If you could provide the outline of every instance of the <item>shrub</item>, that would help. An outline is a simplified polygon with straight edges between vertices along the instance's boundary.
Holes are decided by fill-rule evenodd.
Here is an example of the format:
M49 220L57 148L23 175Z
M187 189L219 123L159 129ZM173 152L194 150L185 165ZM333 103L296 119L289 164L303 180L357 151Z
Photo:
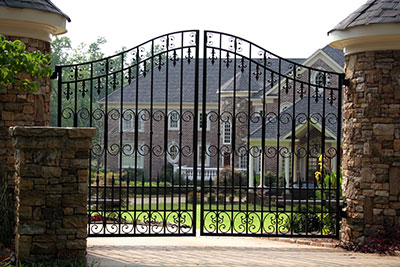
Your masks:
M242 185L243 186L247 185L247 178L245 174L237 170L233 171L232 173L232 168L228 167L225 167L224 169L219 172L219 179L214 179L215 184L220 186L222 189L225 185L229 187L234 186L238 186Z
M364 240L360 240L358 243L350 245L338 245L341 247L349 250L367 253L393 254L396 251L400 250L400 226L385 225L383 230L377 230L375 234L366 238Z
M7 248L11 245L13 237L13 225L14 215L10 192L8 185L8 178L5 173L0 181L0 243L3 243Z
M130 181L134 181L136 175L136 180L139 181L146 181L146 177L144 169L136 169L136 170L133 168L125 168L127 169L123 169L122 174L121 181L125 181L129 180Z
M179 184L179 177L174 172L174 168L172 164L171 163L167 163L167 165L164 165L161 170L159 174L159 180L162 182L167 182L177 184ZM181 179L183 183L185 179Z

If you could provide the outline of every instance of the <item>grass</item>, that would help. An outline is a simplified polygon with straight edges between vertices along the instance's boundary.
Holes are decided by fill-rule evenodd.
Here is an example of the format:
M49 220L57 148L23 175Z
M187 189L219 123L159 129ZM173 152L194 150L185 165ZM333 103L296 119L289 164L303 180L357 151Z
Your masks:
M248 204L248 209L244 203L241 208L249 211L240 211L239 204L227 204L225 208L224 205L211 205L206 204L204 212L204 231L209 232L214 231L216 227L221 231L227 231L231 229L231 218L234 218L233 222L234 232L246 232L253 233L270 232L278 226L277 223L279 223L279 231L284 232L289 230L284 225L285 221L290 219L290 212L284 211L279 211L279 219L276 223L276 211L272 210L261 212L261 205ZM132 223L135 217L140 222L148 221L148 211L153 211L151 221L158 222L163 222L165 217L168 223L178 224L180 220L181 225L193 226L193 204L181 204L180 210L178 203L170 204L172 203L159 203L159 205L152 203L152 205L146 204L136 205L136 209L134 212L134 206L130 204L130 211L122 211L122 216L127 223ZM200 229L201 221L201 204L196 205L196 229ZM117 216L118 212L113 214L108 211L107 216L112 217ZM92 212L92 216L96 214L104 215L103 212ZM178 209L182 214L181 218L178 215ZM261 229L261 223L262 221L264 230ZM217 210L219 215L216 218ZM263 208L267 210L268 206Z

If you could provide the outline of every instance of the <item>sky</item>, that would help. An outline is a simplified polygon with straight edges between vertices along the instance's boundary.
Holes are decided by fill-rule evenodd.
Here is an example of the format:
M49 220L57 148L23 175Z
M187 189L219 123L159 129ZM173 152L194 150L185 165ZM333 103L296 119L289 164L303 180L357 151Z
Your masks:
M71 18L71 22L67 24L67 36L71 38L73 47L82 42L88 43L94 42L98 36L106 37L107 43L102 47L107 57L123 47L130 48L160 35L175 31L196 29L222 31L248 40L282 57L289 58L302 58L307 57L330 42L327 32L368 0L223 0L140 0L52 0L52 2Z

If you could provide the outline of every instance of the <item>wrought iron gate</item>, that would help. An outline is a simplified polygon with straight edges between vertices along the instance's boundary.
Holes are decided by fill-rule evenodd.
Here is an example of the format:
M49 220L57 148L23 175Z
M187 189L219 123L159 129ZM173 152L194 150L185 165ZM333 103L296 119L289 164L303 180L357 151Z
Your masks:
M195 235L198 226L202 235L310 236L338 237L340 189L340 152L341 122L341 91L343 75L318 68L312 68L281 58L254 44L236 36L210 31L204 31L203 56L199 59L199 31L193 30L166 34L113 56L90 62L56 67L58 82L58 101L57 114L58 126L96 127L98 131L91 154L88 203L88 236Z

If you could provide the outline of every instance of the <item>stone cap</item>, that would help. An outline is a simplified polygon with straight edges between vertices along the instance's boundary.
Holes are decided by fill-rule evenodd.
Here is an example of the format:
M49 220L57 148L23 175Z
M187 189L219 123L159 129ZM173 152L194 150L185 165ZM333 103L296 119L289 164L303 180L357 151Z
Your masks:
M25 37L51 42L51 35L59 35L67 32L66 27L66 21L71 21L69 17L58 8L49 0L0 0L0 34L8 36Z
M369 0L364 4L329 31L328 34L335 30L344 30L351 27L373 24L388 23L400 23L400 0Z
M66 135L70 138L90 138L95 137L97 132L96 128L90 128L84 127L80 128L66 127L60 127L38 126L14 126L9 128L10 136L14 137L18 136L31 137L60 137Z
M34 9L46 12L55 13L63 16L69 21L67 22L71 22L71 21L70 17L63 12L49 0L0 0L0 6L7 6L13 8L25 8Z
M344 49L345 55L361 52L369 51L392 50L400 50L400 0L369 0L363 5L334 27L328 34L332 40L330 44L333 48Z

